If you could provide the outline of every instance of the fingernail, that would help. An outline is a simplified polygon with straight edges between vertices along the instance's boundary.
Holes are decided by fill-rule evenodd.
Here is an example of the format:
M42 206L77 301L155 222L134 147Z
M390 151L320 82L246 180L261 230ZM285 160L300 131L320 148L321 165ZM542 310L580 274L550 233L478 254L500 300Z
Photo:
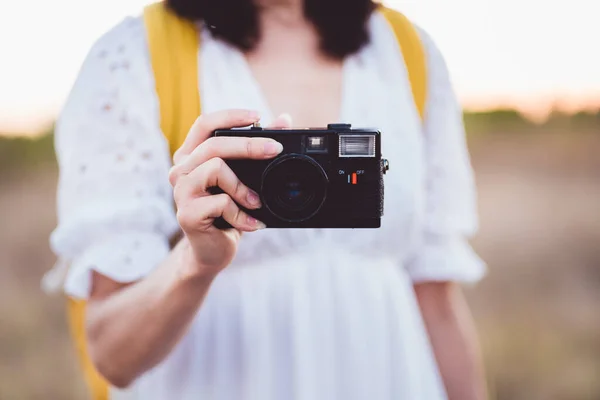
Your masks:
M280 143L275 141L270 141L265 144L264 148L265 154L269 156L273 156L278 154L282 152L284 146Z
M292 120L291 115L288 113L284 113L280 115L280 118L285 120L289 126L290 124L291 126Z
M266 227L266 225L262 222L250 216L248 216L248 222L250 225L258 230L265 229Z
M250 190L247 196L247 200L251 205L256 206L260 206L261 203L258 194Z
M248 111L248 118L252 120L259 120L260 118L260 116L258 112L256 111Z

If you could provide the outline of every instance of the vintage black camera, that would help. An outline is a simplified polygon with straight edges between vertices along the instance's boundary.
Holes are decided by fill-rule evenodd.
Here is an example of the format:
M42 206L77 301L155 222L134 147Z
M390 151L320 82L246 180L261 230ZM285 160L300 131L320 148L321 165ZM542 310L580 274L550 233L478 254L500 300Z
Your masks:
M384 194L383 175L388 170L388 161L381 158L380 131L352 129L349 124L331 124L325 129L283 129L273 130L257 127L215 131L214 136L250 136L271 138L283 144L283 152L276 158L264 161L250 160L226 160L228 164L241 181L260 195L263 207L257 210L244 210L250 215L266 224L268 228L378 228L383 214L383 198ZM224 229L231 226L221 218L214 221L217 227Z

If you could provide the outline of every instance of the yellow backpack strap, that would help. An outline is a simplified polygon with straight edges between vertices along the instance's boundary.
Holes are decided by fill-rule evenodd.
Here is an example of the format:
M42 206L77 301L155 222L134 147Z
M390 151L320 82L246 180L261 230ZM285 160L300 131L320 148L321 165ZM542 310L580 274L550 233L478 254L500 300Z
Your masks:
M407 69L415 104L421 118L424 118L427 93L427 63L425 51L421 40L418 31L408 18L401 13L386 7L380 7L380 10L387 20L393 30L401 49Z
M87 347L85 328L85 319L86 301L69 298L67 300L67 313L71 337L77 353L85 382L92 400L109 400L109 385L97 371L91 361Z
M198 66L199 34L194 23L179 17L161 2L147 6L144 10L144 19L150 56L160 108L160 123L162 131L169 143L171 155L179 148L185 139L190 128L201 112L198 78Z

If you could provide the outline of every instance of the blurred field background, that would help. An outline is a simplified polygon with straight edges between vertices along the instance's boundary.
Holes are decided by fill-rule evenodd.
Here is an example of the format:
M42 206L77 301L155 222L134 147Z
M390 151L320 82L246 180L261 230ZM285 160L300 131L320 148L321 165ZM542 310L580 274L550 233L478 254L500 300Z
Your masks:
M479 190L481 231L474 241L475 248L489 264L489 276L480 284L467 290L481 337L492 398L506 400L600 400L600 123L600 112L570 115L554 112L545 123L532 123L513 110L465 114L470 148ZM48 237L55 224L55 194L57 174L52 135L48 133L34 138L0 137L0 400L84 399L85 395L67 334L62 298L46 296L40 289L40 279L55 261L48 247Z

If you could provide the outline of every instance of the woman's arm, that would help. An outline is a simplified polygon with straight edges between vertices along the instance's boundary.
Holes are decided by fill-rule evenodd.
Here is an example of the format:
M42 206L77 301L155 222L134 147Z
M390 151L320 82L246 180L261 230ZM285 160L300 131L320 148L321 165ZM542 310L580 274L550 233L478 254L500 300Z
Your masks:
M258 114L245 110L228 110L202 115L190 130L172 165L167 142L160 129L157 100L145 40L143 20L135 18L124 21L98 40L88 54L59 119L56 131L56 148L60 169L58 196L58 226L52 234L51 243L55 254L70 265L64 284L65 292L75 298L89 300L86 312L87 347L98 370L115 386L124 387L165 358L181 337L202 303L214 276L233 259L241 231L254 231L262 225L239 209L237 203L249 210L260 206L260 199L240 182L223 160L229 158L270 159L281 151L281 145L269 139L251 138L209 138L215 129L250 125L258 121ZM175 250L169 251L168 238L181 229L186 237ZM235 229L220 231L213 226L213 219L222 215ZM225 192L213 196L206 189L219 186Z
M416 295L442 377L450 400L482 400L487 398L487 393L477 336L469 308L465 301L463 293L458 284L450 282L428 282L414 285Z
M223 159L270 159L282 151L282 145L270 139L256 138L208 138L215 129L246 126L258 119L257 113L241 110L228 110L200 116L190 131L185 142L175 155L175 165L170 172L170 180L174 188L174 196L177 207L177 218L185 236L162 264L145 278L131 285L120 284L95 272L87 314L87 330L90 353L98 371L114 385L121 388L129 386L136 378L162 361L171 351L185 333L203 301L215 276L230 263L235 253L241 232L251 232L263 227L262 223L250 217L235 204L241 204L248 208L260 207L259 197L239 181ZM214 227L213 220L221 216L236 229L220 230ZM285 116L275 121L274 127L288 127L289 121ZM217 186L224 190L223 194L211 195L208 189Z
M468 240L477 230L478 223L475 181L468 150L462 116L462 110L451 83L449 72L441 52L428 34L419 28L428 61L428 89L427 106L423 132L425 165L424 184L424 209L421 242L414 255L405 265L412 279L419 306L448 395L450 400L481 400L487 397L483 370L476 333L470 312L458 282L475 283L485 275L485 266L469 245Z
M215 275L211 273L200 273L207 270L194 265L188 241L183 239L160 266L145 279L130 285L121 284L104 276L94 272L92 290L87 309L87 339L91 357L99 373L113 385L119 388L126 388L140 375L162 361L170 352L185 333L203 301Z

